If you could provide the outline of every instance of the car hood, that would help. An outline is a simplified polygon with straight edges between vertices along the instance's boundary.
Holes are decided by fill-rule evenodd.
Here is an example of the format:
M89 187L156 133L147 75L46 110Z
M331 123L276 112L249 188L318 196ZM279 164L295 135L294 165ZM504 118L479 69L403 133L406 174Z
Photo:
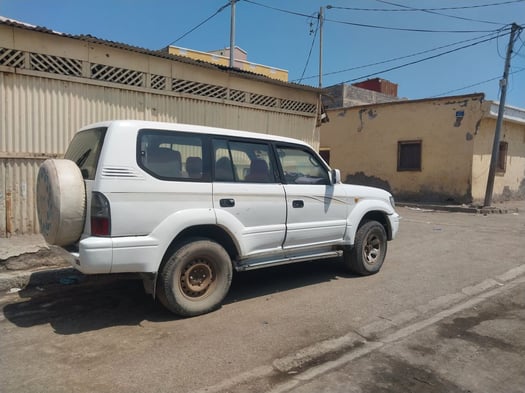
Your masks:
M390 203L390 198L392 195L391 193L385 190L379 188L366 186L357 185L349 184L341 184L344 188L348 196L361 198L366 199L379 199L384 200Z

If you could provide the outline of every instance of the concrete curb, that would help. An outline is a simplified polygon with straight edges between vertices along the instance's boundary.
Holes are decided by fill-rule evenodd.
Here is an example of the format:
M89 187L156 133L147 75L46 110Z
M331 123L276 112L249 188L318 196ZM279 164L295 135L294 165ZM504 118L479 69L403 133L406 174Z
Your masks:
M85 276L74 268L56 267L46 267L42 268L23 271L5 271L0 273L0 291L18 290L52 284L57 283L55 284L61 283L61 280L65 280L78 282L84 280Z
M413 209L419 209L423 211L433 211L431 210L440 211L457 212L479 214L501 214L516 213L520 210L518 208L496 207L482 207L478 206L456 205L448 205L432 204L422 203L400 202L396 202L396 206L401 207L405 207Z

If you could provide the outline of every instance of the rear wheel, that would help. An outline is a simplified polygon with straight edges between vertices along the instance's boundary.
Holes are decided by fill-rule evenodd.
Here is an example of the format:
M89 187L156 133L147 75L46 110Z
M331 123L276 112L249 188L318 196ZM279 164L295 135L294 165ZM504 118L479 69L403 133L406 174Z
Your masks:
M222 246L212 240L196 240L185 244L175 251L162 268L160 275L160 289L159 298L165 307L176 314L186 317L194 316L210 312L219 308L230 287L232 276L232 264L229 256Z
M370 275L378 272L383 264L387 250L387 236L383 225L376 221L366 221L359 227L355 238L354 247L344 252L344 263L347 269L360 275Z

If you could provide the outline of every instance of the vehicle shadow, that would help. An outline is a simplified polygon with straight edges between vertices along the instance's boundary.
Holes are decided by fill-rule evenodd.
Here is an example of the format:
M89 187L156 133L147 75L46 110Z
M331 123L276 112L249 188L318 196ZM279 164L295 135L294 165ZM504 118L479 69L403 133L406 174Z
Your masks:
M62 281L40 288L30 287L19 292L17 301L5 305L2 310L5 318L16 326L26 328L39 325L50 324L56 334L69 335L98 330L114 326L140 326L143 321L156 322L174 321L181 319L168 311L149 295L145 293L140 279L120 276L83 276L78 274ZM251 299L333 280L337 278L354 277L345 272L338 260L324 260L276 267L239 273L235 273L231 288L223 304L236 303Z
M265 296L276 293L288 291L293 289L330 281L339 278L345 278L356 277L345 271L339 259L327 259L287 265L242 272L235 272L230 290L224 301L225 304L247 300L252 298Z

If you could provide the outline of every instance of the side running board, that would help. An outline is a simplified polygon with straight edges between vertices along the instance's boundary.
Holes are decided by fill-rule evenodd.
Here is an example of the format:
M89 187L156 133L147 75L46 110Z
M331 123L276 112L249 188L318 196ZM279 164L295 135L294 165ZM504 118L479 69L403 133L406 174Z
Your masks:
M244 271L251 270L273 266L277 266L282 265L300 262L310 261L322 259L341 257L344 251L338 250L333 250L331 251L326 251L317 253L286 256L276 259L250 259L242 261L236 266L236 271Z

